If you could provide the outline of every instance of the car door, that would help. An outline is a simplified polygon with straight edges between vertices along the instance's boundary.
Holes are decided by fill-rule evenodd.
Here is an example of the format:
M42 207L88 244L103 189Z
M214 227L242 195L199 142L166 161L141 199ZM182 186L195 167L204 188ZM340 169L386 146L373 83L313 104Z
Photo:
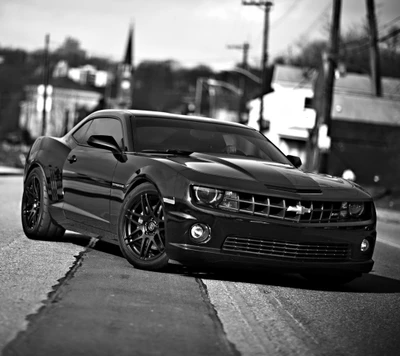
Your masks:
M123 147L123 132L120 120L115 118L96 118L87 122L71 135L77 144L70 152L64 164L63 169L64 209L67 218L81 223L108 231L110 230L110 197L112 180L115 168L118 162L117 157L109 150L89 146L87 142L88 138L92 135L109 135L113 136L117 143Z

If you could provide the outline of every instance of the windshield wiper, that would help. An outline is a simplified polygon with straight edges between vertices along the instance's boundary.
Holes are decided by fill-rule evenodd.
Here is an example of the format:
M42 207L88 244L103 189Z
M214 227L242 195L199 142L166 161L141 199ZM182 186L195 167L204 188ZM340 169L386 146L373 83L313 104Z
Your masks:
M183 150L175 149L145 149L140 151L142 153L147 153L166 154L170 154L179 155L188 156L194 152L192 151Z

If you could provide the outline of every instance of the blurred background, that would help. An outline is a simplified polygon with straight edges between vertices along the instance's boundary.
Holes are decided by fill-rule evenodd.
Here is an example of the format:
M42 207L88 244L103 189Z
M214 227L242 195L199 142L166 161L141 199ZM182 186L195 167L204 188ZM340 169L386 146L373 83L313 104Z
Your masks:
M41 135L62 136L87 115L96 110L108 108L129 108L205 116L220 120L239 122L261 131L285 153L300 156L303 162L302 169L345 177L362 185L371 192L380 206L400 210L400 2L396 0L218 0L168 0L126 0L104 1L94 0L59 2L48 0L2 0L0 4L0 145L0 166L22 167L26 153L34 139Z

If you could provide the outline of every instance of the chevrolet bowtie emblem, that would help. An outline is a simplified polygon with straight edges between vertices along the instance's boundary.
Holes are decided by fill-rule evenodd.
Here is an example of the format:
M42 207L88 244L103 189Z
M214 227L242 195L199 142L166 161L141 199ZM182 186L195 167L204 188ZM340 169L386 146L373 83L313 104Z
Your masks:
M304 215L306 213L311 213L313 209L304 207L303 206L298 204L299 205L293 206L289 206L287 209L287 211L294 212L297 214L295 215Z

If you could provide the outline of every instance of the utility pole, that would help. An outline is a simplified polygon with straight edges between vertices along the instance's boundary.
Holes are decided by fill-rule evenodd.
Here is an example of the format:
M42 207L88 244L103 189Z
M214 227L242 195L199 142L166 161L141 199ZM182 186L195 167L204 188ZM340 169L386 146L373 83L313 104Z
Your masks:
M200 116L201 114L202 95L203 89L204 78L197 78L196 84L195 101L195 111L196 115Z
M259 131L262 131L264 128L264 114L263 116L264 106L263 97L266 90L266 79L268 60L268 48L269 26L269 18L270 10L273 4L272 1L262 0L242 0L242 5L251 5L255 6L264 7L264 28L263 35L262 58L262 80L260 98L259 126Z
M47 113L46 109L48 89L49 83L49 72L50 74L49 65L49 49L50 35L46 33L45 40L44 58L43 69L43 82L44 86L43 99L42 122L42 133L43 137L46 133L47 119Z
M330 34L330 41L327 58L327 69L324 68L324 84L322 100L322 116L320 119L318 135L318 140L325 138L330 144L331 111L334 87L335 71L338 59L339 46L340 24L341 8L342 0L333 0L333 5L332 24ZM322 173L327 173L328 169L328 159L330 147L325 147L325 150L320 152L320 158L319 171Z
M242 122L244 121L242 117L242 116L246 111L247 92L246 77L243 75L241 75L239 81L239 86L241 90L241 94L238 111L238 122ZM247 70L248 70L248 53L250 46L246 41L243 45L228 45L227 48L230 49L236 49L241 50L243 51L242 68L242 69Z
M372 81L372 93L378 97L382 96L381 82L380 65L380 61L378 43L377 25L376 21L374 0L366 0L367 14L369 29L370 53L370 66Z

